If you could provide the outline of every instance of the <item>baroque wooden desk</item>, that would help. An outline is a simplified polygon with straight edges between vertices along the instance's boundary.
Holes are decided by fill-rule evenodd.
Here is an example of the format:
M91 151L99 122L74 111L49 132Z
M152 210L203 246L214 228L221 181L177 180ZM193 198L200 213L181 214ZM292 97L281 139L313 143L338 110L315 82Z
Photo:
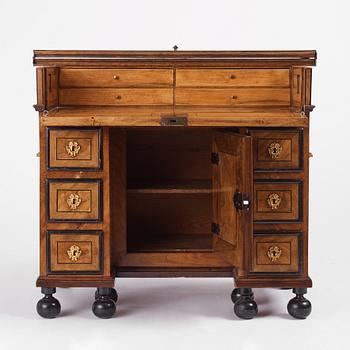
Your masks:
M308 275L308 213L309 119L311 110L311 68L316 62L316 51L33 51L37 75L37 103L34 107L39 112L40 132L40 273L37 283L45 296L37 303L37 311L42 317L51 318L60 314L60 303L53 296L57 287L97 287L92 310L97 317L108 318L114 314L118 296L114 287L115 279L127 277L229 277L234 279L234 288L231 296L236 316L248 319L256 316L257 308L252 288L292 288L296 296L288 303L288 312L295 318L305 318L311 313L311 303L303 296L312 283Z

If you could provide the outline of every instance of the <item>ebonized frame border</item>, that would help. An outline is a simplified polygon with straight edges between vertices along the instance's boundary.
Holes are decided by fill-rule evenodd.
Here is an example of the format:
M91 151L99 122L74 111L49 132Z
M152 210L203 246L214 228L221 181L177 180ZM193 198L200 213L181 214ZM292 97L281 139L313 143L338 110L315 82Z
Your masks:
M248 134L254 138L250 133L250 131L278 131L282 133L285 132L299 132L299 150L298 154L299 160L299 167L297 168L255 168L253 170L254 173L301 173L305 170L304 167L304 151L303 153L304 147L304 128L294 128L272 127L268 128L262 127L254 127L249 129Z
M90 171L97 172L103 170L103 147L102 128L91 127L46 127L46 157L45 161L47 170L54 170L75 171ZM94 131L94 130L98 132L98 162L99 164L97 168L87 167L89 168L83 167L54 167L50 166L50 130L64 130L83 131L85 130L90 131Z
M277 179L255 179L257 180L253 180L253 195L255 190L254 185L255 183L259 183L274 184L272 183L281 184L298 184L298 219L294 220L254 220L254 216L253 219L253 224L286 224L290 223L297 224L301 224L303 221L303 180L299 179L291 179L293 180L285 179L281 180Z
M45 200L46 219L47 223L64 222L68 223L71 222L78 222L101 223L103 220L103 179L76 179L66 178L64 179L46 179ZM87 183L98 183L99 187L98 199L99 203L98 218L96 219L50 219L50 202L49 187L50 183L71 183L69 182L82 183L80 182Z
M103 231L97 230L47 230L46 233L46 262L47 270L48 274L55 275L103 275L104 265L104 258ZM51 257L50 240L51 234L76 235L86 234L91 235L99 235L99 267L100 267L98 271L80 271L82 270L76 271L51 271Z
M247 272L247 276L265 276L268 278L272 278L276 277L277 278L291 276L296 277L294 276L299 276L302 274L303 260L303 232L299 231L275 231L269 230L271 231L257 231L253 233L253 240L255 236L264 236L268 237L275 236L296 236L298 240L298 272L252 272L253 266L253 256L249 266L249 271ZM254 244L251 250L254 254Z

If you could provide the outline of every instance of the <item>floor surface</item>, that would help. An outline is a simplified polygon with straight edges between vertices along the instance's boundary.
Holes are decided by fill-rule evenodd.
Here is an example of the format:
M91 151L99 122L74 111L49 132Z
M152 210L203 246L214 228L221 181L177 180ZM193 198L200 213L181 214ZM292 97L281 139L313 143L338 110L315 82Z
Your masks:
M0 350L24 349L29 350L53 349L67 350L112 348L123 349L202 349L270 349L318 349L350 349L349 299L329 286L321 286L310 290L307 296L313 303L313 312L308 320L296 320L291 318L285 308L292 295L291 290L261 289L254 290L259 309L259 317L248 321L238 319L233 313L233 305L230 299L232 280L220 278L204 279L120 279L117 286L119 297L116 316L108 320L97 319L91 312L94 289L58 289L56 295L62 306L61 316L52 320L41 319L36 313L35 304L40 297L40 290L32 286L36 271L28 269L20 269L23 262L11 269L3 271L2 281L21 281L16 285L2 285L0 303ZM24 276L19 271L27 271Z

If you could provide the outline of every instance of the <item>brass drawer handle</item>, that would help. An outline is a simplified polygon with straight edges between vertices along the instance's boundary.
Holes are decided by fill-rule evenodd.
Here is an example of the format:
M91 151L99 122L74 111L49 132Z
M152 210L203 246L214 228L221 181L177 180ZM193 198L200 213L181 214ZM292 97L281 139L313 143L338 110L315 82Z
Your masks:
M67 201L67 203L70 209L72 210L76 210L78 208L82 201L81 197L77 194L76 193L72 193L68 196Z
M74 262L78 261L82 253L82 251L79 246L75 245L72 245L67 252L69 259L73 262Z
M267 252L267 255L271 261L272 262L277 262L281 256L282 254L282 250L279 246L275 245L277 246L270 246Z
M282 150L282 146L276 141L275 141L271 143L268 148L268 152L270 156L272 159L276 159L280 157Z
M68 154L70 157L74 158L78 155L81 148L81 147L77 141L69 141L69 142L66 146L66 150Z
M113 80L118 80L121 78L117 75L114 75L113 78Z
M267 199L267 203L269 207L273 210L277 210L279 207L282 201L281 197L276 193L270 193Z

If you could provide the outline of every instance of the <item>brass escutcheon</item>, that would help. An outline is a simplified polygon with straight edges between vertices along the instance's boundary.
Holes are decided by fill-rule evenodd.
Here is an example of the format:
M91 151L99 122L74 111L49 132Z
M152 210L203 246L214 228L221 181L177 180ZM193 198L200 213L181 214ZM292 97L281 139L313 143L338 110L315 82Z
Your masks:
M69 156L71 156L73 158L77 156L81 148L81 147L77 141L69 141L69 142L66 146L66 150Z
M272 159L276 159L280 157L282 150L282 146L276 141L275 141L271 143L268 148L268 152L270 156Z
M276 245L277 246L270 246L267 252L267 255L271 261L272 262L277 262L281 256L282 254L282 249Z
M67 201L67 203L70 209L72 210L76 210L78 208L82 201L81 197L77 194L76 193L72 193L68 196Z
M69 259L74 262L78 261L82 253L82 252L79 246L75 245L72 245L67 252Z
M267 203L269 207L273 210L277 210L278 209L280 205L282 200L280 196L276 193L270 193L267 199Z

